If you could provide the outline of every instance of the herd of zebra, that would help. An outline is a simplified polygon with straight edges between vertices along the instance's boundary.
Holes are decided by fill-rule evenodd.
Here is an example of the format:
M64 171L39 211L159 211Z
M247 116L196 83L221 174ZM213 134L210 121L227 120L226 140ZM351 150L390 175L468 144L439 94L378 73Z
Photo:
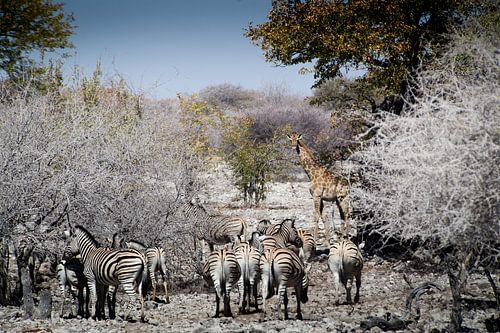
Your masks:
M205 281L215 289L215 316L232 316L230 301L231 290L237 285L239 292L239 314L250 313L250 306L259 312L258 287L260 283L262 303L261 317L266 318L266 301L274 295L278 295L277 317L288 319L288 303L287 288L291 287L295 289L297 319L302 319L301 304L308 301L309 274L316 249L315 239L309 231L295 227L295 221L289 218L273 225L268 219L260 221L253 232L247 234L247 224L243 219L209 214L198 204L187 203L180 209L189 218L203 220L203 225L197 233L198 238L206 241L211 251L204 260L202 275ZM76 226L65 232L70 241L64 252L63 259L57 268L59 284L63 297L61 312L62 317L67 290L71 291L73 296L78 298L78 315L101 319L105 318L105 302L108 306L108 315L111 320L116 316L116 290L120 284L131 301L139 302L141 309L140 319L144 321L144 297L147 292L146 287L149 277L153 290L153 300L156 300L157 273L161 274L166 300L168 304L166 251L161 247L148 247L134 240L125 241L119 234L114 234L111 247L101 247L92 235L82 226ZM348 232L343 231L331 242L328 264L333 276L335 292L338 301L341 282L346 290L347 302L351 303L351 290L354 279L356 283L355 302L359 302L363 258L357 245L347 238ZM282 304L285 309L281 317ZM220 245L216 251L214 245ZM78 290L76 296L73 289Z

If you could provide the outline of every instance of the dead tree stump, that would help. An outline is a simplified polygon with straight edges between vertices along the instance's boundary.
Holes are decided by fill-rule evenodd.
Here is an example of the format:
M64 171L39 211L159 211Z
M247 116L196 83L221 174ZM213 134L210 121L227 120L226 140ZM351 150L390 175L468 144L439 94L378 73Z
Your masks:
M52 308L52 298L50 290L44 289L40 292L40 300L37 311L37 317L40 319L49 319L51 318Z
M33 316L35 311L35 307L32 290L32 285L30 275L27 268L21 268L21 279L23 295L23 303L24 315L24 319L31 319Z

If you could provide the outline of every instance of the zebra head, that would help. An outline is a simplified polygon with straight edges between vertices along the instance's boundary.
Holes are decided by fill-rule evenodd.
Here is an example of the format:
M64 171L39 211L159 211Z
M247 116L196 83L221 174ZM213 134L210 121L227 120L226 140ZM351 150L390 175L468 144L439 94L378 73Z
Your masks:
M70 229L70 244L66 247L65 254L70 254L70 257L75 256L80 254L83 257L89 251L99 247L98 243L95 239L83 226L78 225Z
M302 247L303 243L303 242L299 235L295 226L295 220L293 219L286 219L281 222L280 228L278 232L282 235L284 236L285 243L289 243L298 247Z

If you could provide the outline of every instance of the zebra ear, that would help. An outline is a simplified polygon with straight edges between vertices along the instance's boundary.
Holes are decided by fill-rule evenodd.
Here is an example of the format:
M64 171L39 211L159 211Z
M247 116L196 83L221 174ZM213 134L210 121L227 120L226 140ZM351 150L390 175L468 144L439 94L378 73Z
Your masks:
M288 140L292 140L291 136L287 134L287 138Z
M303 139L302 134L299 134L297 138L297 140L302 140Z

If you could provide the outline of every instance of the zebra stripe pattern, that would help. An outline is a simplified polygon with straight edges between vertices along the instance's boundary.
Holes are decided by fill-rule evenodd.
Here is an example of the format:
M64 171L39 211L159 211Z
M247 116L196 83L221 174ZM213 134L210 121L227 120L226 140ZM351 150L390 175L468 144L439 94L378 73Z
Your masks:
M257 286L260 280L261 271L260 268L260 262L261 252L246 242L244 242L237 245L234 250L236 258L240 266L241 276L238 283L240 297L239 306L239 313L247 313L246 306L251 307L251 295L254 295L254 306L257 312L258 311Z
M305 263L310 263L312 259L315 254L316 248L316 242L315 242L313 234L309 231L305 229L299 228L298 227L297 232L302 241L302 246L299 251L299 256L303 261Z
M203 206L189 202L182 205L179 210L187 219L196 221L198 228L198 238L205 240L208 244L211 252L214 252L214 244L223 245L232 242L238 242L242 240L241 236L246 234L247 224L242 218L219 215L212 215L207 212Z
M271 224L270 220L266 219L262 219L264 220L259 221L256 228L256 232L260 235L265 235L267 230L271 225Z
M169 303L169 300L167 284L167 268L166 253L163 247L159 247L157 246L148 248L143 244L139 242L134 240L129 241L125 242L126 246L144 253L146 258L147 266L153 289L153 294L152 299L156 301L156 290L158 282L155 274L159 272L161 276L163 281L163 285L165 292L165 298L167 303Z
M67 291L69 291L73 300L77 297L78 306L77 315L83 317L89 315L89 289L87 284L87 280L84 274L84 266L77 258L72 258L68 260L62 260L57 266L57 275L60 289L63 297L61 307L60 316L62 319L64 312L64 308ZM77 288L77 295L74 294L73 288ZM84 304L85 306L85 312L84 309ZM74 315L73 310L72 313Z
M298 234L297 230L295 227L295 221L291 219L285 219L280 223L271 225L267 228L266 232L266 236L271 236L275 237L277 242L282 242L286 246L293 245L299 248L302 246L302 241ZM265 236L261 236L260 239L263 241ZM277 247L283 247L282 245Z
M144 301L142 295L142 286L144 278L147 277L146 270L146 262L144 257L139 251L131 249L114 250L109 248L99 248L98 244L90 233L83 226L75 226L73 235L70 245L70 250L73 255L80 254L84 268L84 273L87 279L89 285L93 319L98 315L97 306L97 289L98 285L115 287L122 285L126 293L131 299L136 298L135 290L138 289L139 295L138 299L141 305L141 320L144 321ZM114 304L117 288L114 289L112 302L108 298L108 305ZM114 308L110 314L110 318L114 318Z
M266 316L266 300L273 296L276 287L279 297L277 309L278 315L278 319L280 319L281 308L281 304L284 303L284 320L288 319L288 304L287 287L294 287L297 303L297 312L296 319L302 319L300 304L308 301L307 293L309 284L306 269L300 258L292 250L285 248L279 248L275 249L267 249L261 258L262 280L262 287L263 309L262 318Z
M232 317L232 313L230 307L230 294L232 287L239 281L241 274L240 266L233 251L224 248L220 250L212 252L205 263L203 269L203 276L205 280L209 285L214 286L216 294L216 309L214 317L218 317L220 312L220 299L223 298L223 315L226 317Z
M328 263L330 269L333 275L335 295L338 302L339 296L340 283L341 281L346 290L346 299L348 304L352 303L351 296L351 291L354 277L356 280L356 294L354 299L355 303L359 302L359 295L361 283L361 274L363 266L363 258L360 250L356 244L347 239L341 239L331 245Z

